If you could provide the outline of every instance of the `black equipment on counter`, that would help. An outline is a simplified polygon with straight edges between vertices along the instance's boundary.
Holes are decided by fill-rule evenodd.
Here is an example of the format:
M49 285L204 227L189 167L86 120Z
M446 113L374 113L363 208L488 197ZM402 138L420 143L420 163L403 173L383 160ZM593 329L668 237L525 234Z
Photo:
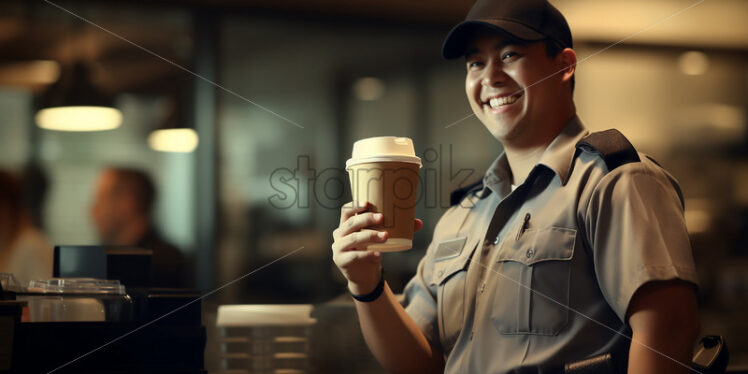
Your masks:
M151 285L152 250L123 246L54 246L54 260L53 277L87 277L101 279L115 279L128 287L146 287Z
M204 374L204 353L207 337L201 314L201 292L193 289L150 288L152 251L130 247L82 246L55 246L54 277L77 277L120 280L126 287L127 297L132 300L130 317L103 322L21 322L18 316L12 326L10 344L13 348L9 358L10 365L0 365L0 373L40 373L54 371L58 373L95 374ZM87 297L95 302L100 295L92 294ZM11 351L5 348L0 353Z
M205 374L203 356L206 337L205 327L200 326L161 326L151 325L140 328L144 324L132 323L90 322L47 322L43 323L21 323L16 335L16 346L20 348L14 358L13 372L24 373L45 373L60 368L54 373L99 374L169 373Z
M0 300L0 373L12 372L13 358L18 349L14 336L15 332L21 323L22 308L27 304L23 301L7 300ZM0 284L0 293L2 293L2 287Z
M47 372L59 368L55 373L106 374L162 373L167 374L204 374L204 351L207 337L205 327L201 325L201 294L197 291L182 289L158 289L140 288L127 290L133 300L133 320L126 322L34 322L18 324L15 333L15 348L13 358L13 372Z

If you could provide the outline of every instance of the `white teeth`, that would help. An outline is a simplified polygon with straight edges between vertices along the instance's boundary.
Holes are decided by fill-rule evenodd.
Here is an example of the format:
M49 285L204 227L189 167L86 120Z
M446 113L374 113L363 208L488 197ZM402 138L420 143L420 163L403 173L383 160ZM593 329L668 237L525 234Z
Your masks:
M489 101L489 105L493 108L498 108L498 107L511 104L517 101L517 100L521 95L522 94L519 94L511 96L495 97L490 99Z

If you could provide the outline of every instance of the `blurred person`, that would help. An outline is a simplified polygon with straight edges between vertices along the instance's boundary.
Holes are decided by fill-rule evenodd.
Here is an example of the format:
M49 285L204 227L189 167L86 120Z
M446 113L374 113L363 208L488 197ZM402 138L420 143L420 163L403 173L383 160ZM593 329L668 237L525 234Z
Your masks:
M630 373L689 373L692 347L699 330L695 288L697 279L684 217L683 197L675 179L645 154L638 153L620 132L613 130L590 134L578 118L573 99L576 59L569 27L563 15L545 0L477 0L466 18L447 35L442 52L446 59L463 58L466 67L465 94L475 115L505 150L488 169L482 181L453 193L451 206L435 226L433 240L404 291L404 304L399 303L383 277L380 252L367 251L367 244L385 242L388 232L371 229L382 222L382 214L370 212L369 205L351 203L342 208L339 227L333 231L333 260L346 278L356 307L363 335L373 354L390 373L563 373L563 364L612 353L616 367ZM424 224L416 219L416 230Z
M53 273L53 250L52 246L46 237L33 223L30 213L27 211L21 186L21 180L8 172L0 171L0 272L13 274L22 285L26 286L30 280L51 278Z
M177 248L161 237L152 220L152 210L156 195L155 187L151 179L145 172L131 168L111 167L102 171L97 181L96 194L91 210L93 220L102 244L107 245L133 246L152 250L152 285L160 287L183 287L183 256Z
M48 175L45 169L37 162L31 162L26 165L20 175L21 182L25 204L32 220L33 225L43 230L45 228L44 223L44 208L50 183Z

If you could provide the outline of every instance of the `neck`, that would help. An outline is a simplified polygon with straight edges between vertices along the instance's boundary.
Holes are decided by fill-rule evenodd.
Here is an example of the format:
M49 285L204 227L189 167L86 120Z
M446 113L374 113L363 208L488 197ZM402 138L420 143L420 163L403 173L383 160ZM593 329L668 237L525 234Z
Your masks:
M533 168L540 160L543 154L550 144L558 135L575 114L575 109L573 103L568 109L548 121L543 134L535 134L529 141L522 143L507 142L503 144L508 163L512 172L512 185L518 185L523 183Z
M526 148L514 150L510 148L505 148L505 152L509 166L512 172L512 184L516 186L524 182L532 169L538 162L548 145L530 148Z

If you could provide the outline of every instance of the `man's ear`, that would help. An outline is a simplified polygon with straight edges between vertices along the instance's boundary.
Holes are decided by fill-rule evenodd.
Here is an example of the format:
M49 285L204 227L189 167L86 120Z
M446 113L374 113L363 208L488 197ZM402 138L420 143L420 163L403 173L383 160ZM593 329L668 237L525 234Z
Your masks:
M569 48L565 48L558 54L557 59L560 64L560 69L562 72L562 82L570 82L575 72L577 61L576 54L573 49Z

